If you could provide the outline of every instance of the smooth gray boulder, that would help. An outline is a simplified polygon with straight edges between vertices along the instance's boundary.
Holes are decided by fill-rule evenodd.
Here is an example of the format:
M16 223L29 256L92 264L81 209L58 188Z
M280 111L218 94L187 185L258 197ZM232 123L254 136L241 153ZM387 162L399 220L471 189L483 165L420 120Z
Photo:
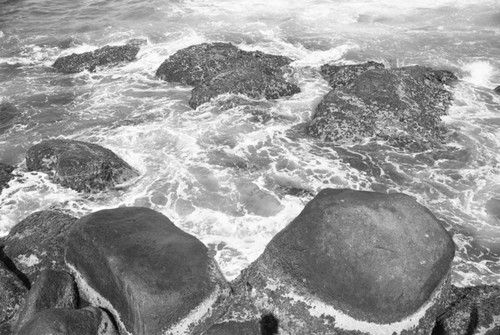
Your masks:
M114 187L138 176L138 172L122 159L110 150L101 146L96 144L73 140L59 139L47 140L35 145L28 150L26 157L26 164L29 171L36 171L49 173L54 182L81 192L95 192Z
M123 207L115 209L102 210L83 217L72 228L68 236L66 248L66 261L74 274L83 297L93 305L105 308L113 314L123 334L146 335L169 334L201 334L225 308L225 302L230 293L230 289L214 260L208 256L208 248L197 239L178 228L165 216L150 209L135 207Z
M325 189L314 198L295 219L272 239L261 256L232 283L235 294L231 307L222 320L244 321L272 311L280 325L280 332L302 334L427 334L433 329L436 318L442 311L450 290L449 273L455 250L455 246L450 236L430 211L419 204L412 198L403 194L387 194L339 189Z

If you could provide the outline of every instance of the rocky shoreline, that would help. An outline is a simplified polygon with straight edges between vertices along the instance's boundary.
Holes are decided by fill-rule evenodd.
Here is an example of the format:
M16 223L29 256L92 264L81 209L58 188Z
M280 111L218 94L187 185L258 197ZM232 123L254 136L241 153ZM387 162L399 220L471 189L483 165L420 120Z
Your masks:
M126 207L103 210L78 218L59 211L43 211L34 213L19 223L0 242L0 334L125 334L144 335L167 334L442 334L500 334L500 287L492 286L458 288L451 285L449 277L455 246L450 235L430 211L406 195L325 188L312 199L299 215L271 240L262 255L231 282L227 282L206 246L195 237L181 230L166 216L148 208ZM383 140L395 148L416 152L442 148L450 134L439 119L446 113L453 97L449 89L458 79L452 72L419 66L385 69L382 63L369 62L355 65L323 65L319 71L332 89L321 101L306 128L311 139L342 145L359 143L365 139ZM225 94L270 100L284 98L300 92L300 88L289 80L287 69L293 60L283 56L244 51L228 43L207 43L182 49L168 58L157 70L156 78L193 87L189 106L196 108ZM49 139L29 148L26 158L27 171L47 173L54 182L80 192L101 192L133 182L139 172L111 151L95 144L73 140ZM53 64L59 72L97 71L99 67L134 61L143 41L131 41L123 46L102 48L90 53L62 57ZM17 112L14 106L3 102L0 106L0 119L12 125ZM0 192L14 176L14 168L0 163ZM246 100L238 97L233 102L244 104Z

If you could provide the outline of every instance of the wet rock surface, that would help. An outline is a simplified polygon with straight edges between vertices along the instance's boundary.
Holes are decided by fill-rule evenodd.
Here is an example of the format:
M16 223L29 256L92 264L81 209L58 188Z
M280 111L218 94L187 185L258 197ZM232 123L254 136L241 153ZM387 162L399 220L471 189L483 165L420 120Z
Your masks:
M208 248L195 238L179 229L166 216L146 208L131 207L98 211L79 220L72 228L67 241L66 260L75 275L81 293L92 304L106 308L113 314L123 332L127 332L137 335L173 333L200 334L219 314L219 310L225 308L225 300L229 294L229 286L223 277L213 259L208 256Z
M142 43L138 43L137 40L121 46L106 46L91 52L87 52L80 54L72 54L68 56L61 57L56 60L53 66L57 71L65 73L77 73L86 70L91 72L95 71L97 67L108 65L113 65L118 63L134 61Z
M436 218L424 207L420 205L412 198L402 194L387 194L346 190L327 189L320 192L304 209L302 213L272 239L261 256L233 282L235 297L229 313L225 315L227 320L238 319L238 315L254 315L272 310L280 322L283 331L293 333L342 334L377 333L424 334L431 331L437 317L442 311L450 288L449 275L451 261L454 255L454 243ZM413 321L407 324L401 320L412 316ZM339 319L339 312L348 316L349 323L344 317ZM378 330L372 327L383 327Z
M110 318L103 310L93 307L88 307L79 310L71 309L53 309L45 310L34 315L34 317L25 324L16 335L77 335L119 335Z
M99 145L75 140L54 139L45 141L35 145L28 150L26 158L26 164L29 171L33 171L46 172L50 174L52 179L63 186L71 188L77 191L92 192L99 191L116 186L138 176L138 172L122 159L110 150Z
M10 331L11 325L7 325L8 321L13 318L18 311L23 301L23 297L27 290L27 289L23 283L4 263L0 258L0 331L6 332ZM3 331L1 327L5 323Z
M366 138L373 138L386 140L392 145L418 151L440 145L446 139L447 131L441 121L451 103L452 94L443 86L455 83L457 79L450 71L436 70L425 67L417 66L389 69L384 69L381 64L371 62L366 64L342 66L323 66L322 72L334 89L325 96L318 106L308 129L309 133L325 141L341 144L359 143Z
M3 189L9 186L8 185L8 184L11 179L14 178L14 174L12 174L14 167L6 164L0 163L0 194L2 190Z
M77 308L78 296L76 284L72 276L66 272L48 269L44 269L40 274L32 288L25 297L24 302L19 314L16 327L19 330L26 324L39 312L50 309L59 308L73 309Z
M223 93L242 94L254 99L275 99L300 92L299 87L286 81L284 77L283 67L291 63L292 59L282 56L266 54L259 51L244 51L231 44L225 43L205 43L180 50L163 62L156 72L156 77L169 82L195 86L189 103L191 107L195 108L202 104Z
M66 235L70 227L78 219L70 215L61 212L48 210L36 212L26 218L12 228L8 236L3 239L4 251L5 255L10 259L18 270L25 276L28 283L34 282L42 270L47 269L56 269L68 271L64 261L64 251Z

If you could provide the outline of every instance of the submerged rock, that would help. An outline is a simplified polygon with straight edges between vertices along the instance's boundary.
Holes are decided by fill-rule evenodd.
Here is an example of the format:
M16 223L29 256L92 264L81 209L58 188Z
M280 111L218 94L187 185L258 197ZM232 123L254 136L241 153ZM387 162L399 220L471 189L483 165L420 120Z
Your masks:
M77 306L78 294L76 288L76 284L72 276L67 272L45 269L40 274L35 283L24 299L24 303L20 311L17 322L16 329L20 329L40 311L56 308L64 308L75 309Z
M449 273L455 250L452 239L431 212L410 197L402 194L387 194L337 189L327 189L320 192L304 209L302 213L272 239L261 256L234 281L235 293L234 302L224 319L243 321L271 311L279 321L280 332L298 334L429 334L450 290Z
M107 309L113 314L119 325L121 332L137 335L176 334L200 334L220 313L225 307L225 301L229 294L229 286L221 274L215 261L208 256L208 248L197 239L179 229L165 216L147 208L131 207L98 211L79 220L73 227L68 237L66 251L66 260L76 277L80 291L90 303Z
M38 313L22 327L16 335L77 335L119 335L112 321L106 313L106 312L98 308L92 307L87 307L79 310L62 308L45 310Z
M7 102L1 102L0 105L0 134L2 133L13 125L13 121L19 113L19 112L16 107L12 104Z
M68 271L64 261L64 251L66 235L70 227L78 218L60 212L47 210L33 213L12 228L8 236L4 238L3 242L5 255L11 260L16 267L26 278L29 284L37 280L39 273L45 269L55 269Z
M71 55L58 58L53 65L54 68L59 71L65 73L75 73L87 70L92 72L95 71L98 66L111 65L123 62L130 62L136 59L136 55L139 53L141 43L138 43L139 40L133 40L133 43L120 46L106 46L91 52L87 52L80 54L73 53Z
M289 96L301 91L296 85L289 83L284 79L282 68L293 61L289 58L282 56L266 54L259 51L244 51L228 43L215 43L209 44L205 43L180 50L163 62L156 72L157 77L166 81L196 86L192 93L192 97L189 103L192 109L223 93L244 94L253 99L275 99L285 96Z
M37 171L50 173L53 180L63 186L71 188L77 191L91 192L95 191L99 191L116 186L138 176L138 172L110 150L95 144L80 141L60 139L54 139L41 142L29 149L26 158L26 164L29 171Z
M416 150L428 149L443 142L447 132L441 121L451 103L452 95L445 88L444 84L451 84L458 79L450 72L418 66L390 69L382 69L376 62L358 65L347 66L330 72L329 80L335 88L326 95L317 107L312 121L308 128L309 132L322 140L342 144L358 143L369 137L387 140L393 145Z

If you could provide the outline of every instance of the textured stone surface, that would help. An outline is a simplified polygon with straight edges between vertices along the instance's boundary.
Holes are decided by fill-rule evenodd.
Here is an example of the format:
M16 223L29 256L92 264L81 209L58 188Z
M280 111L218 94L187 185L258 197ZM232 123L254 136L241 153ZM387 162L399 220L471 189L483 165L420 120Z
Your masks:
M474 287L467 287L461 288L453 287L452 293L449 300L449 305L445 313L438 318L435 332L432 334L439 335L456 335L485 334L500 334L500 286L478 286Z
M321 66L320 71L321 74L324 79L327 80L330 86L335 89L344 87L349 85L360 75L364 72L373 69L386 68L383 64L371 61L366 63L351 65L335 65L325 64Z
M257 320L252 321L241 322L231 321L220 323L215 324L207 331L205 335L260 335L262 334L259 327Z
M71 226L77 219L74 217L61 212L48 210L36 212L26 218L12 228L8 236L4 238L3 243L5 245L4 252L13 262L18 270L28 277L30 282L34 282L42 270L47 269L57 269L68 271L64 261L64 251L66 234Z
M58 58L53 65L54 68L59 71L65 73L75 73L87 70L92 72L95 71L98 66L111 65L122 62L130 62L134 60L140 49L140 43L133 42L122 46L106 46L98 49L92 52L87 52L80 54L71 54L71 55Z
M225 317L228 321L240 315L253 315L271 310L280 321L283 333L346 334L366 333L371 334L428 334L434 325L436 317L441 313L449 291L449 272L455 249L451 238L431 212L410 197L402 194L388 194L337 189L327 189L320 192L293 221L273 238L261 256L233 282L235 296L229 313Z
M13 121L15 118L19 113L19 112L16 107L12 104L8 102L1 102L0 100L0 134L2 133L13 125Z
M193 109L223 93L242 94L254 99L275 99L300 92L299 87L286 81L283 76L283 67L289 64L293 60L282 56L266 54L259 51L244 51L228 43L215 43L195 45L178 51L163 62L156 72L157 77L166 81L196 86L193 91L189 104Z
M20 329L39 312L50 309L57 308L76 309L78 300L78 293L76 288L76 284L73 278L69 273L55 270L45 269L40 274L31 289L25 297L24 302L19 314L17 322L16 329Z
M63 186L71 188L78 191L90 192L103 190L125 182L137 176L138 172L110 150L98 145L81 141L57 139L44 141L35 145L29 149L26 157L26 164L29 171L38 171L50 173L53 180Z
M11 166L6 164L0 163L0 194L2 190L3 189L7 187L8 187L8 183L14 176L15 175L11 173L14 169L15 168Z
M27 291L26 287L23 285L22 281L17 278L17 276L8 269L0 259L0 324L4 323L13 318L15 314L19 309L22 303L24 295Z
M119 334L114 326L112 321L104 311L98 308L92 307L88 307L79 310L69 309L53 309L45 310L36 314L33 318L24 325L16 335L107 335L117 335Z
M75 274L79 288L85 298L93 304L106 308L114 315L120 326L122 332L136 335L175 334L198 334L204 331L211 319L218 316L219 310L224 308L224 302L229 294L229 286L221 274L214 260L208 256L208 248L195 238L179 229L166 217L150 209L134 207L124 208L98 211L79 220L72 228L67 241L66 260Z
M371 137L388 140L390 144L412 150L421 150L440 145L445 139L447 132L441 121L441 117L445 115L452 99L451 93L445 89L444 84L450 84L456 81L456 77L452 73L418 66L390 69L377 68L361 72L366 66L361 65L353 70L339 69L340 77L331 74L329 81L334 83L336 88L328 93L316 108L316 112L308 129L311 134L323 140L343 144L357 143Z

